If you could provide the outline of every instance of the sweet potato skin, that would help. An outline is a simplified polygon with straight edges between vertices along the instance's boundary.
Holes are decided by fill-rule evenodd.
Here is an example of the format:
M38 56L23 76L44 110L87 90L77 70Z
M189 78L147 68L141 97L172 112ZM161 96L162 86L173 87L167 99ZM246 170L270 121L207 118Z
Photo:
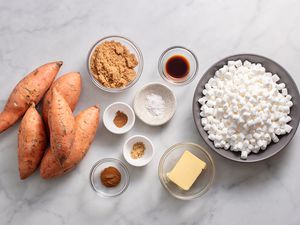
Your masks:
M74 138L75 130L74 132L75 124L75 119L69 106L65 99L63 97L56 89L53 89L52 94L52 100L49 111L49 117L48 119L50 131L50 142L51 150L55 157L57 158L62 166L64 162L70 154L71 150L71 146L73 142Z
M37 104L39 102L51 85L61 66L63 62L59 61L46 64L41 66L23 78L16 86L10 95L3 110L0 114L0 133L1 133L10 127L21 117L22 117L29 107L31 103Z
M48 126L48 113L49 109L52 99L52 92L54 88L62 95L69 105L72 111L74 110L77 103L79 99L81 91L81 85L82 83L80 73L76 72L71 72L66 74L65 74L60 77L56 80L53 83L48 91L44 97L43 102L42 114L46 126Z
M81 112L76 116L75 125L75 137L74 141L72 145L72 150L70 155L66 161L65 162L63 166L65 170L68 170L72 168L80 162L86 154L90 146L94 139L99 123L99 114L100 110L98 106L92 106Z
M69 157L68 157L62 166L51 151L47 151L45 155L42 160L40 170L40 174L42 178L47 179L53 178L64 174L70 171L83 159L87 152L95 136L99 123L99 114L100 110L96 105L86 109L81 112L76 116L75 125L75 136L74 140Z
M51 150L50 146L46 151L45 154L42 159L40 167L40 176L45 179L51 179L51 178L59 176L63 174L63 170L64 171L62 166Z
M19 128L18 139L18 154L19 174L21 179L25 179L31 175L37 168L43 156L46 147L47 141L44 124L42 118L35 108L33 104L26 112L22 120Z

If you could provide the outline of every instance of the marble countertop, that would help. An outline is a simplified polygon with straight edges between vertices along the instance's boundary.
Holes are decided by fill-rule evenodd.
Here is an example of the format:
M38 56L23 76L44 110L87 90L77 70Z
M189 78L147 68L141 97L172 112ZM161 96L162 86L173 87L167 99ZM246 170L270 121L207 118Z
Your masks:
M183 45L193 50L197 55L200 66L196 79L189 85L180 87L170 86L175 91L178 102L178 109L173 119L164 127L150 127L137 120L133 130L122 136L110 134L101 123L94 141L86 157L74 171L63 177L49 181L42 180L37 172L24 182L18 178L17 156L17 125L0 135L0 224L22 225L49 224L65 225L90 224L142 225L146 224L217 225L251 225L255 224L290 225L300 225L300 181L299 177L300 165L300 131L284 151L264 162L244 165L230 161L210 151L216 165L216 177L214 185L204 197L188 202L175 199L164 190L158 179L157 170L160 157L169 146L182 141L190 141L206 146L196 130L192 116L192 98L195 87L201 76L214 62L226 56L239 53L256 53L272 58L288 70L300 88L300 13L300 4L298 0L213 1L197 0L110 1L106 0L77 1L72 0L56 1L8 1L0 0L0 65L1 69L0 84L1 108L15 85L23 76L36 67L49 61L58 60L65 61L60 74L71 71L80 71L83 78L83 91L76 112L96 103L101 105L102 110L114 101L123 101L131 104L136 91L148 82L155 81L166 83L160 78L157 69L157 61L162 51L173 45ZM86 64L87 53L92 44L100 38L112 34L116 34L126 36L134 40L141 49L144 57L144 69L141 79L130 90L120 94L108 94L100 91L92 84L87 75ZM89 171L94 162L104 157L113 157L122 159L121 152L125 139L134 134L143 134L151 138L155 146L156 152L154 159L147 167L138 169L130 166L131 182L127 191L119 197L111 199L100 198L93 192L88 183Z

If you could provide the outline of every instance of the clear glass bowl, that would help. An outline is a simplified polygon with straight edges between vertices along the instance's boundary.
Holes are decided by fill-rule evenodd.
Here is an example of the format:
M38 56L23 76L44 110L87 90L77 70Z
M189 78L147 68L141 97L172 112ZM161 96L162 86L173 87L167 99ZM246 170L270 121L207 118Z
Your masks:
M96 86L102 90L112 93L116 93L121 92L128 89L136 83L140 77L142 73L143 69L143 57L141 51L132 41L127 38L120 36L108 36L101 39L94 44L90 50L88 54L87 65L89 76L92 81ZM127 47L130 52L131 53L135 55L138 61L138 65L133 69L136 71L137 75L134 80L133 80L126 86L122 88L108 88L102 85L99 81L95 79L89 65L92 54L94 50L98 45L106 41L114 41L119 42L123 45Z
M129 184L130 178L129 173L127 168L123 162L117 159L109 158L104 158L106 159L102 159L95 163L91 169L90 174L90 183L92 188L99 196L106 197L114 197L119 195L123 193L127 188ZM114 167L118 169L121 175L121 180L119 184L115 187L111 187L109 188L105 186L101 183L100 176L101 172L106 168L108 167L110 166Z
M215 166L213 160L209 154L204 148L199 145L192 143L180 143L174 145L167 150L163 155L160 160L158 172L160 180L163 186L170 194L176 198L183 200L189 200L194 199L201 196L207 192L211 186L213 182L215 175ZM186 191L180 188L172 182L167 178L166 174L171 171L186 149L199 158L207 164L206 168L204 169L190 189L190 190Z
M198 71L198 61L196 55L190 50L184 47L180 46L174 46L165 50L161 55L158 62L158 69L160 74L162 78L170 83L177 85L185 85L191 82L195 77ZM170 76L166 71L166 64L169 59L173 56L175 56L176 55L180 55L184 57L188 60L189 64L189 72L187 76L184 77L186 78L181 79L177 79L173 77Z

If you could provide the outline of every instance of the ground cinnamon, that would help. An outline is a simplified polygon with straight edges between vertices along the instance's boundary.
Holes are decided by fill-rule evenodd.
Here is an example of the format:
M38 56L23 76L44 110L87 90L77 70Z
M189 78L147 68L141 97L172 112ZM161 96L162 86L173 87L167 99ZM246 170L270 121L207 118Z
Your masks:
M128 120L128 118L126 114L120 111L117 111L117 112L113 121L115 125L119 128L123 127L125 124L126 126L126 124Z
M107 187L113 187L117 186L120 183L121 179L121 174L117 168L111 166L106 168L101 172L100 177L102 184Z

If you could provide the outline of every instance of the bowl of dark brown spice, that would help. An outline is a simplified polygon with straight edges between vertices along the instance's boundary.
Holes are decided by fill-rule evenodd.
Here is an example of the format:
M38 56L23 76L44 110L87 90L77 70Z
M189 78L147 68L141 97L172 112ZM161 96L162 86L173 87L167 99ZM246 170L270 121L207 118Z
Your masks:
M93 165L90 172L90 183L92 188L99 196L104 197L114 197L119 195L123 193L127 188L129 184L130 178L128 170L125 164L121 161L117 159L110 158L106 158L100 160Z
M105 110L103 116L103 122L106 128L111 132L117 134L123 134L129 131L133 126L135 122L135 115L133 110L128 104L121 102L115 102L108 106Z
M135 84L138 80L142 73L143 67L143 59L142 54L139 48L132 41L127 38L119 36L109 36L101 39L94 44L90 50L88 56L87 65L89 74L92 81L97 87L105 91L114 93L123 91L129 88Z

